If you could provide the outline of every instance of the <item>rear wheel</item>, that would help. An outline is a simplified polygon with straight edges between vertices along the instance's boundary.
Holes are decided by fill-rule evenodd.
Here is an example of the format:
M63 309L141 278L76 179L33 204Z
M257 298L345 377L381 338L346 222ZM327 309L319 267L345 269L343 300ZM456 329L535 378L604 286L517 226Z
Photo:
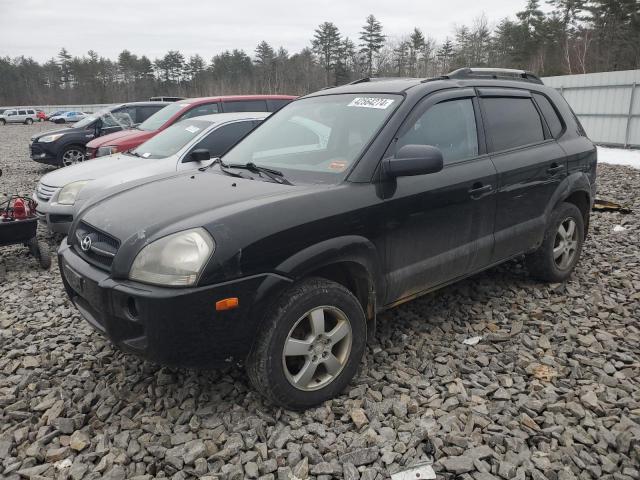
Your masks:
M257 342L247 360L247 373L254 388L274 403L290 409L303 409L316 405L341 393L357 372L366 344L366 320L362 307L354 295L340 284L319 278L305 280L289 289L268 312Z
M25 121L26 126L27 125L29 125L33 124L33 119L29 118L28 117Z
M60 155L60 165L64 167L65 166L69 166L84 161L85 157L85 151L83 147L77 146L69 146L62 151Z
M536 251L526 257L526 264L531 275L543 281L556 282L561 282L569 278L580 257L584 238L584 219L580 210L574 204L566 203L560 203L553 212L542 244Z

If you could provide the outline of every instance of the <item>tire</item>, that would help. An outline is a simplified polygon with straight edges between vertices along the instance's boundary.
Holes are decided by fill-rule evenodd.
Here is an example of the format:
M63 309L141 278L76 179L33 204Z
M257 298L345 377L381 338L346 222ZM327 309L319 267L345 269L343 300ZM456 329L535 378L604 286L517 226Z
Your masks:
M340 394L356 374L366 347L366 319L362 307L356 297L342 285L320 278L310 278L293 285L268 309L256 342L247 359L246 366L249 379L255 390L263 395L273 403L292 410L301 410L311 407ZM290 354L285 355L285 343L291 346ZM317 331L311 330L314 324Z
M558 205L552 213L542 244L536 251L526 256L526 264L531 276L543 281L555 283L563 282L569 278L580 257L584 240L584 219L580 210L574 204L562 202Z
M26 126L27 125L29 125L33 124L33 119L29 118L28 117L25 121Z
M84 161L85 157L85 151L84 147L77 145L71 145L64 148L59 155L58 160L59 166L62 167L73 165Z
M0 125L4 126L5 124L6 126L6 120L4 119L0 119Z
M46 244L42 242L38 242L39 255L38 258L41 268L45 270L49 270L51 266L51 258L50 253Z

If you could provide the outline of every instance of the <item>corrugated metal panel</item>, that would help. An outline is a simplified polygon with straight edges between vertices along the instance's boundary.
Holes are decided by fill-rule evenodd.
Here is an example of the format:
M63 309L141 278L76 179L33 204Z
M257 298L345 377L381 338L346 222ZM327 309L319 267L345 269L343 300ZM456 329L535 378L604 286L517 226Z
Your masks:
M543 78L544 83L559 90L576 113L583 124L590 138L597 143L627 146L640 147L640 70L630 70L628 71L609 72L551 77Z

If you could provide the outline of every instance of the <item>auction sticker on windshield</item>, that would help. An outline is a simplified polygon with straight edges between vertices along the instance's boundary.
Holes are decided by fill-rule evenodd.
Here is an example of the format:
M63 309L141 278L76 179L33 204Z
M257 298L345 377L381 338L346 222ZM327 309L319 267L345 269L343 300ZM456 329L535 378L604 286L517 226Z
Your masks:
M385 109L389 107L394 101L393 99L373 97L355 97L347 106L354 107L372 108L379 109Z

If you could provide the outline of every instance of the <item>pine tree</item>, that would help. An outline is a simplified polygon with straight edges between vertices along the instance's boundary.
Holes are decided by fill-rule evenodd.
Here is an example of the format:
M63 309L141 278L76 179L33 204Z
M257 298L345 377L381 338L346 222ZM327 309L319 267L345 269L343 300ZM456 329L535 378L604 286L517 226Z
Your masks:
M440 63L442 73L449 72L451 60L454 53L454 47L453 43L450 38L447 37L445 41L438 50L436 55Z
M373 15L369 15L366 19L366 23L362 28L359 39L361 40L360 46L361 46L360 52L365 58L365 65L367 73L370 77L373 73L373 62L374 58L380 51L384 45L386 37L382 33L382 25Z
M342 43L338 28L332 22L324 22L315 30L315 34L312 43L312 50L320 57L320 63L325 71L326 79L326 85L331 85L331 72L334 70L336 62L340 54Z
M421 60L421 55L423 54L425 45L425 39L420 29L416 27L412 33L409 39L409 66L410 74L414 76L419 76L419 64Z

